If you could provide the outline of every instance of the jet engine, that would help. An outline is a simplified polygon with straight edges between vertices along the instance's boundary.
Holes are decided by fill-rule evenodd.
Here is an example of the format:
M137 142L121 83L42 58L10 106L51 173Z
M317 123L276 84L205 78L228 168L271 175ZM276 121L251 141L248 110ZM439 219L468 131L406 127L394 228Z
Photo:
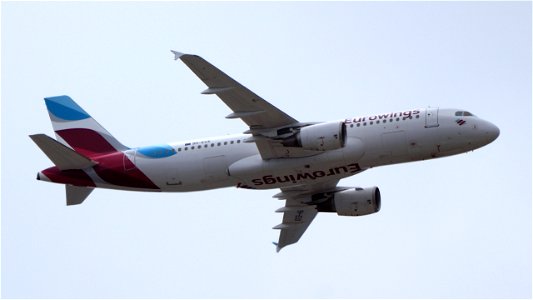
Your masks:
M338 149L344 147L346 138L346 126L344 122L328 122L308 126L300 128L296 134L283 140L282 145L289 147L299 147L306 150L325 151Z
M380 210L381 202L380 192L378 187L372 187L368 188L352 188L333 193L334 194L328 193L313 195L313 199L312 204L316 204L318 212L335 212L341 216L359 216L366 215L378 212Z

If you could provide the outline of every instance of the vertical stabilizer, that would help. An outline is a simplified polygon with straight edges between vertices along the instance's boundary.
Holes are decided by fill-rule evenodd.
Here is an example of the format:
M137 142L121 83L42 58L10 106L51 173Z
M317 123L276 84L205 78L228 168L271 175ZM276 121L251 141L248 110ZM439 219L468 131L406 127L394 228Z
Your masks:
M46 97L45 101L54 130L59 141L69 146L79 153L90 158L103 154L118 151L123 151L129 149L117 140L82 108L68 96L57 96L55 97Z

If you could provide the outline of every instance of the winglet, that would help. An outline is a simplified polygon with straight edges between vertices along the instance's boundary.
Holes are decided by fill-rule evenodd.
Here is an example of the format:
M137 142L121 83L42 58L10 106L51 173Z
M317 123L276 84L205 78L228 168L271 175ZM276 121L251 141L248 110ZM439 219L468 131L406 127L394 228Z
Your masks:
M278 243L274 242L271 243L276 246L276 252L279 253L282 248L283 247L279 247Z
M184 55L185 54L174 50L169 50L175 55L174 60L178 60L180 57Z

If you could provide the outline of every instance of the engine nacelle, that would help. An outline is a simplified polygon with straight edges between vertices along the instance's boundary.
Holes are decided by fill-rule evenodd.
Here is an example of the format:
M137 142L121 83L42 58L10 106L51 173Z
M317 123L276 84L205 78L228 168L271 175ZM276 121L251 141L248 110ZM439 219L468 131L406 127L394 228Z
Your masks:
M306 150L325 151L338 149L344 147L346 139L346 126L344 122L329 122L327 123L321 123L300 128L299 132L292 136L286 139L282 142L284 146L293 147L300 147Z
M366 215L378 212L380 210L381 202L381 195L378 187L372 187L368 188L355 188L341 191L335 193L324 202L317 204L317 210L320 212L337 212L338 215L343 216L359 216Z

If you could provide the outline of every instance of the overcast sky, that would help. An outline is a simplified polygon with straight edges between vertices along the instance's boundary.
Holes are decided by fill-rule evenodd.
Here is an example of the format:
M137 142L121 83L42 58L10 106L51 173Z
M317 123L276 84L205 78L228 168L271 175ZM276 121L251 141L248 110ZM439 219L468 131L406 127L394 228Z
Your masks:
M95 2L2 2L1 137L2 296L9 298L185 298L531 298L531 126L531 2L385 2L201 3ZM281 222L281 215L273 212L284 203L271 197L277 190L251 191L232 188L190 193L167 194L96 190L82 205L66 208L64 186L35 181L35 173L52 165L27 136L38 132L54 136L43 97L68 94L125 145L137 146L242 132L248 128L239 120L224 119L231 111L215 96L200 95L205 86L181 61L174 61L170 49L200 55L252 90L300 121L320 121L432 106L462 108L496 124L502 133L494 143L473 152L441 159L372 169L341 181L341 185L381 187L383 209L377 214L356 218L320 213L299 242L277 253L271 241L277 241L279 232L270 228Z

